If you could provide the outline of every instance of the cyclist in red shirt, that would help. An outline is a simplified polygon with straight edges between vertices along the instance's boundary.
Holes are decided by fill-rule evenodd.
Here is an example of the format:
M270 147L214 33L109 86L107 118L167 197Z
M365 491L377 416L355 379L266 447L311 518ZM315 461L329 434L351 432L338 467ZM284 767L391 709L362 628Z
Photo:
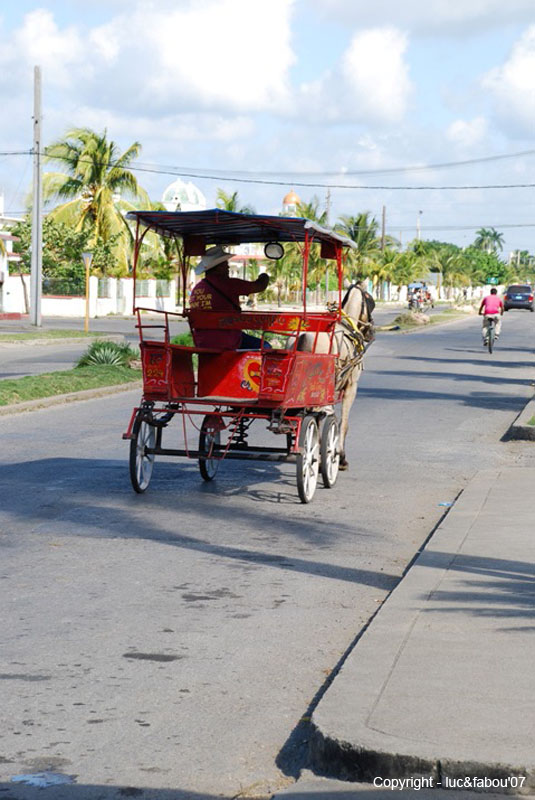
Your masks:
M488 335L488 320L491 316L496 319L496 328L495 335L497 339L501 330L501 318L504 312L504 305L502 301L497 295L497 289L493 287L489 295L483 298L479 310L479 315L483 316L482 334L483 338L483 345L486 347Z

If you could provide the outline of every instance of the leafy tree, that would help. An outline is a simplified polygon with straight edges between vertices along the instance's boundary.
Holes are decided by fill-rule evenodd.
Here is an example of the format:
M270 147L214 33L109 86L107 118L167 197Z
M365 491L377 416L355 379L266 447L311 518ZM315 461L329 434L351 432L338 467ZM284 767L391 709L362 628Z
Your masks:
M82 254L87 247L89 235L88 231L77 231L65 224L56 222L48 216L43 221L42 237L43 241L42 256L42 274L45 279L55 278L63 281L76 283L85 281L85 270L82 258ZM15 252L19 253L26 271L29 272L31 268L31 220L27 218L14 226L13 233L20 240L14 244Z
M132 236L123 214L135 207L121 196L149 204L148 197L129 168L142 149L137 141L121 153L116 143L108 139L106 129L101 135L85 127L68 130L64 138L55 142L46 148L46 161L58 163L64 171L47 173L43 176L43 195L47 202L55 198L66 201L52 210L49 215L53 221L62 222L73 227L78 231L89 232L88 245L93 251L101 241L102 245L111 247L120 272L125 273L128 269Z
M512 277L514 272L511 268L498 258L494 252L484 252L473 244L463 251L465 263L465 270L469 277L472 284L479 285L485 284L491 278L495 278L498 283L507 283Z

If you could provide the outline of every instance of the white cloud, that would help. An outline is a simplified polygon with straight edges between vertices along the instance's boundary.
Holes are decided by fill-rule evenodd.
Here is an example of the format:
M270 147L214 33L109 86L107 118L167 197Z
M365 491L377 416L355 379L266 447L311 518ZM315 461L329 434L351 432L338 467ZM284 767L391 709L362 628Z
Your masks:
M531 25L515 44L507 61L502 65L493 69L483 77L482 82L483 88L489 91L495 103L495 110L497 117L501 119L507 129L515 128L521 133L532 135L535 128L535 25Z
M470 148L481 143L485 138L488 132L488 125L487 120L483 117L479 116L471 120L456 120L447 127L446 134L449 141L464 148Z
M406 37L399 31L392 28L384 28L365 31L354 36L350 46L343 58L342 72L348 87L352 90L353 100L361 105L364 113L379 119L384 118L390 121L400 119L404 114L410 90L410 84L407 67L403 59L407 45Z
M287 104L289 95L288 72L295 59L291 46L291 32L290 23L293 0L198 0L168 6L139 4L127 15L116 17L93 34L115 61L118 69L128 73L131 82L135 82L138 101L148 103L152 109L167 109L187 104L188 108L207 108L239 112L264 109L275 110Z
M407 47L407 38L400 30L389 27L364 30L355 34L336 67L315 81L303 85L301 89L303 105L299 113L306 113L306 109L317 115L320 108L319 122L336 122L359 121L369 124L391 124L400 120L405 113L412 88L404 57Z
M44 9L38 9L26 15L21 26L7 43L3 44L0 62L3 70L7 70L10 80L27 65L38 65L42 67L50 83L61 86L68 86L72 80L72 66L80 63L84 53L84 47L79 35L74 26L63 30L59 29L51 12Z
M505 24L523 24L533 19L533 0L509 0L505 3L501 0L471 0L464 2L456 0L375 0L371 3L357 3L352 0L305 0L306 4L321 11L325 17L353 26L366 26L381 25L386 19L392 25L416 32L446 35L467 35L501 27Z

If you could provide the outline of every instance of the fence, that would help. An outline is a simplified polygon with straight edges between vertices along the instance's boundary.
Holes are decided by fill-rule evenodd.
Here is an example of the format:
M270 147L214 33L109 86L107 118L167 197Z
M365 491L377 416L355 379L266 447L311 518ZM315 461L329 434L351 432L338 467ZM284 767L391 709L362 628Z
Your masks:
M69 296L73 297L83 295L85 295L85 279L67 278L43 278L42 285L42 292L43 296Z
M134 303L132 279L98 278L91 275L89 283L89 317L100 317L110 314L131 315ZM80 317L85 315L86 300L85 295L85 280L79 281L63 279L47 279L43 279L42 290L41 311L44 316ZM159 281L152 279L136 282L136 296L142 305L168 311L176 311L175 281ZM21 281L20 275L7 274L1 288L0 299L0 312L26 314L24 290L30 300L30 275L24 275Z

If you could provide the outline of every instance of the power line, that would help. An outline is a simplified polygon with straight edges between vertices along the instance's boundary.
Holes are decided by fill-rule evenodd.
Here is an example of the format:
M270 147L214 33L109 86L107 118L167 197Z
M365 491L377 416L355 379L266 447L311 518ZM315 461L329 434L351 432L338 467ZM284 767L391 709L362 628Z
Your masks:
M206 180L231 180L238 183L306 188L396 191L444 191L451 190L462 191L471 190L512 189L535 188L535 183L433 185L419 185L411 186L368 184L357 184L274 180L267 179L238 177L229 172L220 172L214 171L208 174L198 171L193 171L187 168L161 167L152 167L139 165L128 165L128 171L135 172L168 175L174 177L185 177ZM28 155L33 151L13 151L0 153L0 155ZM514 154L501 156L489 157L478 160L483 161L514 157ZM66 157L54 156L52 160L69 161ZM77 163L91 163L91 159L79 159ZM451 162L443 166L456 165L470 162ZM118 162L110 161L108 166L112 167L116 166ZM406 171L413 168L399 168ZM328 173L309 173L312 174L330 174ZM523 151L527 154L535 151ZM476 163L475 159L469 163Z

